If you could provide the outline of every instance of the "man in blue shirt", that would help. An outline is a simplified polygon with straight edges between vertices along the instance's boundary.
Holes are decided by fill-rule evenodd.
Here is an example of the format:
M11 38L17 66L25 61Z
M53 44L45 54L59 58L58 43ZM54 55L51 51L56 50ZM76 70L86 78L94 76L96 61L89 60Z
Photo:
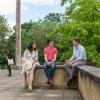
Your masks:
M69 80L68 85L71 81L72 83L72 81L77 70L77 67L80 66L87 64L86 63L87 58L86 57L86 52L84 46L83 47L80 43L80 40L78 39L73 39L73 43L72 41L73 47L73 53L72 57L68 60L65 61L64 67L67 72L68 72L69 76Z

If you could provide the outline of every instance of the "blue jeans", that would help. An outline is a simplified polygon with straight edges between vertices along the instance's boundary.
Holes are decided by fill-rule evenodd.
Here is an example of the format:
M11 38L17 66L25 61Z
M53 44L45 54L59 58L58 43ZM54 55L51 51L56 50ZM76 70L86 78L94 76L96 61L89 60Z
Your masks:
M54 74L56 65L56 62L52 62L51 66L48 67L47 63L45 61L44 66L44 70L46 75L49 81L50 80L51 80Z

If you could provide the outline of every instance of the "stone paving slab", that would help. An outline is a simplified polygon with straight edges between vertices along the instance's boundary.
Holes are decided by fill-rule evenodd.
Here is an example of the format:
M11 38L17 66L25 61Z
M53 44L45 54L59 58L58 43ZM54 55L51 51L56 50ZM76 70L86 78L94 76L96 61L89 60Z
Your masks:
M49 89L49 87L43 88L43 87L39 89L33 89L33 91L32 92L28 92L25 88L24 90L23 77L18 70L14 70L13 73L12 77L8 77L7 75L7 71L5 70L0 70L0 100L81 100L81 98L79 92L76 90L60 89L62 90L58 89Z

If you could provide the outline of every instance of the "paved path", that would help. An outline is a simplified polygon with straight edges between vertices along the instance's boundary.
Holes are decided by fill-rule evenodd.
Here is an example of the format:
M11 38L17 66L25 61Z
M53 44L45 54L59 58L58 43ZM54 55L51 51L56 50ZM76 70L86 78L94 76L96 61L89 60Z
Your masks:
M19 71L13 71L13 75L12 77L8 77L7 75L7 71L5 70L0 70L0 100L81 100L80 97L79 92L75 90L71 90L63 89L62 90L56 89L50 89L46 88L42 89L44 88L39 89L35 89L31 92L29 92L22 87L24 87L23 82L23 76L19 74Z

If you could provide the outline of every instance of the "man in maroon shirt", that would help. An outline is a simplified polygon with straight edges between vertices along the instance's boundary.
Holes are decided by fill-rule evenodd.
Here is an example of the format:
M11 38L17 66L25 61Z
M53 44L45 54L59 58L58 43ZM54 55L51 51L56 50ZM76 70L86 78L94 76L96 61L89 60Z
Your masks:
M48 40L47 43L48 46L44 49L44 59L45 57L44 70L46 75L48 79L47 84L51 84L50 85L52 84L52 78L54 74L55 70L56 63L57 51L57 50L54 46L54 44L52 40Z

